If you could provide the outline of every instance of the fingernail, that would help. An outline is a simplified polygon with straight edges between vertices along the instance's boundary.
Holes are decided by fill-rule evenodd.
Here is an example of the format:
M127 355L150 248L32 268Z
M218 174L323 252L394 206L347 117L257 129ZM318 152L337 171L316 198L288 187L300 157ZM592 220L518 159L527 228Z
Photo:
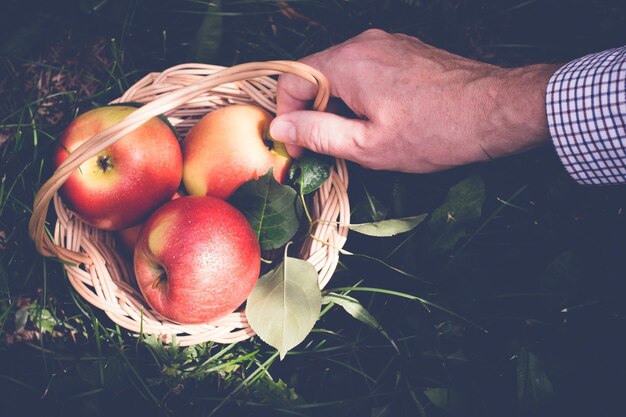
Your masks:
M292 122L283 120L275 120L270 126L270 134L272 138L285 143L296 143L296 130L295 126Z

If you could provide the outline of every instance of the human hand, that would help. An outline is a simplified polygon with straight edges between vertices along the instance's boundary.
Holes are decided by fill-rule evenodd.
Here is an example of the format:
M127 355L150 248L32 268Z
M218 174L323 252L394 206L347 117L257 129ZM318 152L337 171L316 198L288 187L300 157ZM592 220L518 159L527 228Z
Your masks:
M545 109L545 93L548 80L558 67L551 65L534 65L512 70L467 59L433 47L407 35L391 34L378 30L369 30L343 43L300 60L321 71L329 80L332 95L344 102L356 116L351 118L306 109L316 92L316 87L293 74L279 76L277 95L277 116L271 124L270 133L273 138L286 143L288 151L298 157L302 147L356 162L367 168L419 173L430 172L520 152L541 144L549 137Z

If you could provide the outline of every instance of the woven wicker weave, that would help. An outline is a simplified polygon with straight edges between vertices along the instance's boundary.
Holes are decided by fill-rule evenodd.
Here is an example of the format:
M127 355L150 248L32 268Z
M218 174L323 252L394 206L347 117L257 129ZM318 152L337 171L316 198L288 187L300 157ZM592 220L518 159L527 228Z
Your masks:
M241 341L254 335L243 312L235 312L213 322L200 325L183 325L169 321L150 309L135 286L132 268L117 251L116 241L111 233L96 229L84 223L64 205L57 193L62 184L84 161L97 154L154 116L165 114L182 139L196 121L214 109L236 103L253 103L275 113L276 82L271 76L288 73L299 76L317 86L318 93L313 105L314 109L323 111L329 99L329 88L326 80L321 73L301 63L286 61L249 63L227 68L202 64L186 64L170 68L160 73L151 73L129 88L124 95L113 102L140 102L145 104L115 126L96 135L71 154L42 187L35 198L29 231L41 255L57 257L67 262L65 267L71 284L86 301L105 312L116 323L132 332L157 335L166 343L175 339L182 346L211 341L226 343ZM331 170L331 176L313 196L310 211L315 222L311 232L300 249L300 256L313 264L318 272L320 289L325 286L336 269L340 250L345 243L349 224L349 204L347 195L348 177L345 161L337 159ZM57 217L52 239L46 231L46 220L51 200Z

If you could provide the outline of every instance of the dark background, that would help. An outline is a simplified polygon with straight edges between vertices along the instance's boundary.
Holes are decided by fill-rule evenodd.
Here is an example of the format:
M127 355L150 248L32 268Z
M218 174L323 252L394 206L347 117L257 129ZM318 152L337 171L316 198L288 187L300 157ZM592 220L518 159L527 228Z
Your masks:
M204 345L191 349L163 348L149 340L140 343L78 297L69 286L59 263L37 255L26 231L34 193L51 172L49 159L55 139L76 113L112 100L143 75L180 63L198 61L228 66L253 60L297 59L341 42L371 27L414 35L434 45L468 57L505 66L542 62L561 63L585 54L623 45L626 39L626 2L615 0L478 0L349 0L280 2L263 0L202 1L94 0L73 1L5 0L0 3L0 118L0 259L0 416L204 415L451 416L616 416L625 414L626 348L626 193L624 187L581 187L568 178L550 145L522 155L427 176L367 171L350 164L350 196L355 222L432 213L414 232L392 238L370 238L351 233L346 249L366 256L344 257L329 287L365 287L396 291L400 296L374 291L351 292L381 324L385 334L363 325L336 306L324 315L309 338L282 362L273 362L261 379L245 379L274 353L257 339L239 344L225 360L241 360L240 365L215 371L205 365L222 346ZM442 308L430 308L400 295L415 295ZM440 214L453 214L455 222L439 222Z

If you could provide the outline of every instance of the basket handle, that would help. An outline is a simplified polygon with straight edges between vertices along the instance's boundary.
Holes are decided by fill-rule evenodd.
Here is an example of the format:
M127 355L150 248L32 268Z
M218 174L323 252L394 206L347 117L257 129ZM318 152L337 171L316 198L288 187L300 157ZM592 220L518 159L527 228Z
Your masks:
M330 90L328 82L321 72L303 63L292 61L270 61L240 64L217 71L198 82L166 94L134 111L122 121L92 137L71 153L42 186L34 198L33 209L29 224L29 232L38 252L44 256L54 256L73 263L91 263L90 258L80 253L72 251L55 244L52 238L45 233L46 218L50 203L58 190L63 184L82 163L94 156L134 130L153 117L166 113L207 92L220 85L250 79L283 74L292 74L300 77L317 86L318 90L313 105L314 110L324 111L329 100Z

